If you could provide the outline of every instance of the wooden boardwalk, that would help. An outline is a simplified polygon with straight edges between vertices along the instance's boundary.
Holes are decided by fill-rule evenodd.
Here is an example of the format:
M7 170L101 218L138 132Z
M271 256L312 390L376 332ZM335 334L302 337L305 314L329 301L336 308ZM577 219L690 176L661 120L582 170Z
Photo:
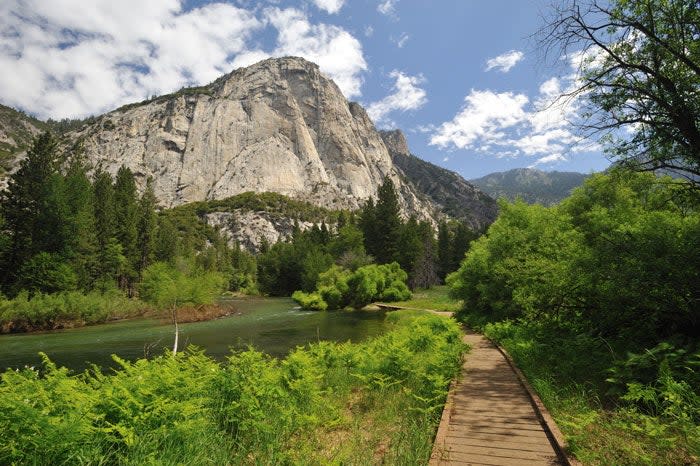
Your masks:
M463 338L472 348L463 366L461 377L451 389L436 438L430 465L466 464L471 465L564 465L566 460L559 458L525 388L501 352L483 336L469 332Z

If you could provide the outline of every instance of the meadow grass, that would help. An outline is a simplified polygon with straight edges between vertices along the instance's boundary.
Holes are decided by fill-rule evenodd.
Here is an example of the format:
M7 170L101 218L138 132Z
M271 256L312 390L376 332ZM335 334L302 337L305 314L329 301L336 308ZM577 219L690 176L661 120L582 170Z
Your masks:
M437 286L427 289L417 289L412 292L412 298L406 301L402 301L391 303L394 305L408 308L441 311L447 311L456 312L462 308L462 301L452 298L449 294L449 287L444 286Z

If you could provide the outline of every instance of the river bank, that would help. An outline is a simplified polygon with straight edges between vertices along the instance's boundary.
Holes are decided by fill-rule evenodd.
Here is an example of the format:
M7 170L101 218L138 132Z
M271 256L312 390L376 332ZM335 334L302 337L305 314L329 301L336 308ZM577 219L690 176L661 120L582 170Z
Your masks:
M25 292L12 299L0 298L0 334L31 333L78 328L88 326L122 321L137 318L151 318L166 322L172 322L173 314L172 309L159 309L153 305L135 298L128 298L116 290L104 293L88 293L70 292L54 294L36 294L30 298ZM205 321L234 315L237 311L225 298L214 304L190 305L179 306L176 310L178 323L187 323Z

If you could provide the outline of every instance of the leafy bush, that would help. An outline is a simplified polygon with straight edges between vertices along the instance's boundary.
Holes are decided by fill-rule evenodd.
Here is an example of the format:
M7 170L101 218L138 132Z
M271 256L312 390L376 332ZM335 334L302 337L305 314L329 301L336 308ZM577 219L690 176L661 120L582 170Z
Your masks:
M356 308L361 308L376 300L389 301L399 301L409 299L411 294L406 283L407 275L396 262L389 264L379 265L373 264L361 267L352 272L335 265L325 272L320 274L317 291L309 294L296 291L292 296L303 308L316 310L337 309L350 305Z
M164 262L157 262L145 269L140 287L141 296L144 300L161 308L167 308L185 305L193 305L212 304L216 299L226 289L227 281L222 274L215 272L207 272L198 270L188 271L186 266L182 265L184 271Z
M700 330L696 304L700 298L700 203L696 194L682 181L614 170L608 174L592 176L559 205L549 208L502 202L500 216L483 237L474 242L459 270L447 277L452 293L465 302L458 316L504 346L531 381L565 433L576 456L586 464L683 464L695 462L700 451L700 380L697 375L700 362L697 337Z
M292 294L292 299L296 301L303 308L309 310L320 311L324 311L328 308L328 304L326 302L318 292L306 293L302 291L298 290Z
M5 332L19 332L75 326L105 322L110 319L130 317L141 314L150 307L141 301L128 298L118 291L113 290L104 293L94 292L86 294L75 291L51 294L38 293L30 297L26 290L13 299L4 299L0 297L0 331Z

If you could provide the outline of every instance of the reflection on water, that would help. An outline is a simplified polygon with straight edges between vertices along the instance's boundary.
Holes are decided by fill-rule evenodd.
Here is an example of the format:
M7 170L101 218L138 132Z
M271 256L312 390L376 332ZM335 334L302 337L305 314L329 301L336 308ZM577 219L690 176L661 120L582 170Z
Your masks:
M242 349L250 345L274 356L283 356L294 347L318 340L359 341L378 334L384 329L384 314L379 312L311 312L299 310L291 300L284 298L242 298L225 300L235 309L232 316L215 320L180 325L180 348L192 344L205 349L207 354L220 359L230 353L230 348ZM116 354L125 359L131 359L160 354L163 348L172 348L174 338L172 326L152 319L137 319L128 321L81 328L39 333L0 336L0 371L8 367L20 367L40 364L39 351L44 352L59 365L81 370L93 363L103 367L115 367L110 354Z

